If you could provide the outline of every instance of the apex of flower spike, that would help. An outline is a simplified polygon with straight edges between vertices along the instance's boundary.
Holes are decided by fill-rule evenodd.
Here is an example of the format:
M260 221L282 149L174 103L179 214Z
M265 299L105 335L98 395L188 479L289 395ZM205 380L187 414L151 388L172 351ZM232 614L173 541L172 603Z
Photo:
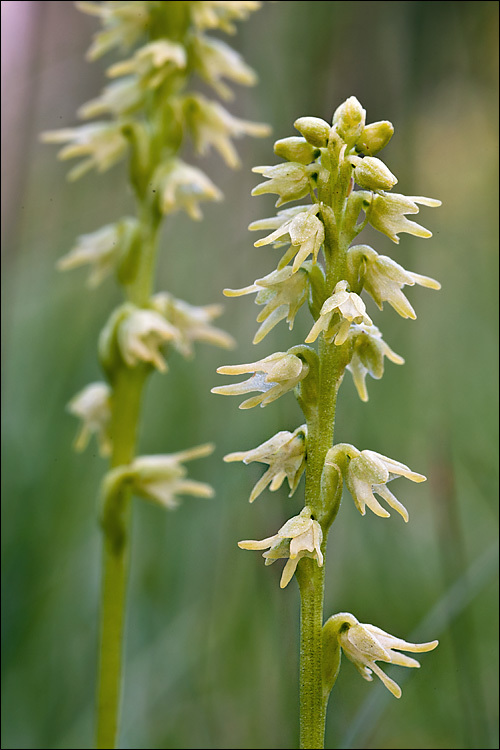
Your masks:
M373 681L373 673L379 677L387 689L397 698L401 697L402 691L398 684L386 675L376 662L381 661L391 664L413 668L421 666L418 661L399 652L406 651L417 653L429 652L438 646L438 640L419 644L407 642L388 633L373 625L360 623L351 613L340 613L329 618L324 626L324 632L327 631L329 636L337 640L344 654L354 665L363 678L368 681Z
M351 96L342 104L336 110L333 117L333 125L348 147L352 147L361 135L365 126L366 111L355 96Z

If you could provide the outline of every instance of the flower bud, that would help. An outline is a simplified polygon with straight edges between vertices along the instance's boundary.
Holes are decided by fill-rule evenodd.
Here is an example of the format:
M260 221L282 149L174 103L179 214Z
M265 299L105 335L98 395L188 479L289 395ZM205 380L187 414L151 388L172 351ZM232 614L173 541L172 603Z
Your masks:
M325 147L328 142L330 127L327 122L320 118L312 117L301 117L294 122L294 126L304 137L311 145L318 147Z
M302 137L296 137L294 136L280 139L274 143L274 151L276 155L289 161L294 161L306 165L310 164L314 159L314 148Z
M398 181L383 162L375 157L367 156L363 158L358 156L352 156L348 159L354 167L354 177L356 182L361 188L365 188L371 190L390 190Z
M372 156L384 148L389 142L394 132L394 126L388 121L379 121L366 126L363 130L356 144L356 150L367 155Z
M333 123L336 127L337 131L349 148L357 141L364 129L365 124L366 112L356 97L351 96L341 105L336 110L333 117Z

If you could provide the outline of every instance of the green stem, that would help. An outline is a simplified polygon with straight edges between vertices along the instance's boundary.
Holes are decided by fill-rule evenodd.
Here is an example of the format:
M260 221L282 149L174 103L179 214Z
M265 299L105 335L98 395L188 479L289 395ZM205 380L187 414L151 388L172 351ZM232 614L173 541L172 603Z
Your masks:
M297 574L301 594L300 681L300 748L311 750L324 748L324 738L326 705L323 697L322 674L322 641L324 578L324 567L319 568L315 560L302 559Z
M324 584L324 565L321 569L315 560L302 559L297 570L301 597L300 654L300 747L309 750L324 747L324 737L326 714L326 704L323 693L322 670L322 639ZM320 347L320 381L317 413L308 421L308 446L306 478L306 504L311 508L313 516L322 524L324 533L323 554L325 554L326 538L332 519L326 508L320 490L321 476L326 454L333 442L336 399L338 385L337 350L321 342Z
M123 488L116 499L116 526L112 538L105 532L103 546L99 665L97 711L97 749L104 750L116 747L121 697L122 664L130 540L131 512L131 491ZM140 365L134 368L121 367L113 382L111 435L113 448L111 468L129 464L135 455L138 426L143 388L148 371L145 366ZM138 305L146 305L150 297L156 252L158 220L153 212L142 204L139 214L142 222L143 238L140 263L135 281L127 290L129 300Z
M322 749L324 745L327 700L323 688L322 644L324 585L324 566L320 568L315 560L305 558L299 563L297 574L301 599L300 646L300 749L305 750ZM326 454L333 444L337 392L341 382L345 365L342 348L325 342L322 336L319 345L319 380L317 408L311 412L307 422L308 431L305 502L312 509L312 515L322 526L324 538L322 548L324 557L328 532L338 510L340 497L336 499L332 508L332 498L321 497L321 478ZM335 237L328 231L325 246L327 296L331 295L336 283L344 277L345 253Z

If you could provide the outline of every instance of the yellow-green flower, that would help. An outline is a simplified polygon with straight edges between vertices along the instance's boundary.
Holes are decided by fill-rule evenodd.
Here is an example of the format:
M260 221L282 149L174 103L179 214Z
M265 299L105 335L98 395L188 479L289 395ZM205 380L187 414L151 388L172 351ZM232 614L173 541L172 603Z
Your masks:
M304 137L297 137L293 136L277 140L274 144L274 151L276 155L289 161L297 162L308 166L320 152L315 149Z
M264 309L258 315L257 322L262 323L254 337L253 344L259 343L279 321L285 319L289 324L289 330L293 328L294 319L298 311L307 298L309 290L309 272L311 264L306 262L295 274L291 266L286 266L280 270L276 270L264 277L255 281L253 285L239 289L224 289L224 295L231 297L240 296L253 293L257 293L255 301L257 305L265 305Z
M263 137L269 134L269 129L267 125L251 122L235 117L217 102L211 101L200 95L196 94L185 97L183 103L184 116L191 132L198 152L202 155L206 155L212 147L218 151L229 167L236 168L240 163L236 150L231 142L231 138L238 138L244 135L250 135L256 137Z
M321 549L323 534L320 524L311 517L311 509L306 505L299 515L291 518L281 527L275 535L261 540L245 540L238 543L239 548L250 550L261 550L269 548L263 555L266 565L270 565L278 559L287 559L280 581L280 587L284 588L291 579L301 558L308 557L316 560L319 567L323 567L323 555Z
M91 123L77 127L45 132L42 136L43 141L49 143L61 143L70 142L58 153L58 158L62 160L78 157L87 157L68 173L68 179L73 180L77 179L94 167L98 172L103 172L110 168L123 157L127 148L127 141L122 133L119 125L103 121Z
M373 156L386 146L394 133L394 128L391 122L387 121L378 121L365 126L360 136L355 145L357 151L369 156Z
M143 104L145 93L139 84L136 76L128 76L113 82L104 88L100 95L81 106L78 111L78 116L83 119L87 119L104 115L110 114L115 117L119 117L133 113Z
M286 352L277 352L261 360L247 364L220 367L216 371L221 374L235 375L245 373L254 373L252 377L241 383L216 387L212 389L213 393L224 395L238 395L260 390L260 395L251 397L240 404L239 408L246 409L259 405L263 407L267 405L294 388L302 380L307 376L309 369L307 363L297 356Z
M76 5L79 10L90 15L98 16L103 24L103 29L95 34L93 43L90 48L87 55L90 60L94 60L116 47L123 49L130 49L144 34L150 21L150 11L148 2L140 1L129 2L123 1L121 2L77 2Z
M222 40L201 36L193 39L193 64L200 77L214 89L218 95L227 100L234 96L231 90L223 81L224 77L238 84L249 86L256 84L257 77L254 71L244 60L240 54Z
M99 285L104 278L115 271L123 249L138 235L139 223L135 218L126 217L115 223L107 225L93 232L78 237L75 247L66 255L59 259L57 266L58 270L70 270L87 264L91 266L91 270L88 280L88 286L94 288Z
M332 637L336 637L344 654L354 665L363 678L368 681L373 681L373 672L379 677L385 686L396 698L400 698L402 693L401 689L397 683L386 675L376 662L380 661L391 664L414 668L420 667L420 662L399 652L406 651L416 653L429 652L438 646L438 640L419 644L409 643L388 633L373 625L360 623L351 613L340 613L329 618L325 624L324 629Z
M372 326L372 321L366 314L366 308L362 299L355 293L347 291L348 281L342 280L337 283L333 294L324 303L320 311L320 315L305 340L306 343L314 342L322 331L327 344L334 341L335 345L340 346L346 341L352 323L361 324ZM338 313L340 320L331 326L332 319Z
M431 232L417 223L407 219L405 214L415 214L419 212L418 204L430 207L437 207L441 205L441 201L424 197L410 196L382 192L374 195L366 194L364 211L366 211L369 221L374 228L388 236L394 243L399 244L400 239L398 233L405 232L423 238L428 238L432 236Z
M232 34L236 32L236 28L233 21L245 20L253 12L257 10L261 7L262 3L256 0L192 0L190 3L193 20L196 27L201 30L210 29L219 29L227 33Z
M306 425L302 425L292 433L288 431L281 431L265 442L254 449L247 451L230 453L223 458L225 462L242 461L246 464L256 461L268 464L269 468L255 485L248 501L253 502L269 484L271 492L279 489L286 477L290 489L289 498L293 495L299 483L301 477L305 469L306 439L307 430Z
M142 86L147 89L156 89L176 70L185 68L187 61L186 49L182 44L166 39L161 39L144 45L137 50L132 58L116 63L108 69L108 76L112 78L132 74L138 77Z
M355 456L350 458L345 475L346 484L359 512L365 516L366 506L376 515L383 517L390 517L389 512L382 507L375 497L375 493L385 500L389 506L396 510L407 523L409 519L407 510L397 499L386 486L388 482L401 476L418 483L425 481L426 477L413 471L406 465L370 450L363 450Z
M294 127L299 131L309 144L317 148L325 147L328 143L330 132L330 126L327 122L320 118L314 117L301 117L294 121Z
M259 184L252 190L252 195L255 196L271 193L276 193L279 197L276 206L280 206L290 201L300 199L309 193L310 187L309 179L311 172L310 168L302 164L294 162L289 162L271 166L254 167L252 171L265 177L269 180Z
M353 146L355 142L359 139L365 126L366 115L366 111L355 96L351 96L337 108L334 114L332 122L334 127L345 143L349 147Z
M186 478L187 471L183 465L183 462L210 455L215 447L211 443L171 454L140 456L134 459L127 469L127 479L132 482L133 491L143 497L169 509L174 509L179 505L178 495L191 495L197 497L213 497L215 490L208 484Z
M190 358L194 355L193 343L197 340L228 349L235 347L235 342L232 336L223 330L211 325L211 321L221 315L223 311L222 306L217 304L202 306L194 306L182 300L175 298L167 292L159 292L151 298L151 306L164 317L175 329L177 333L171 344L185 357Z
M99 451L102 456L109 456L112 448L109 430L111 415L111 389L105 382L96 382L90 384L72 398L67 407L69 412L80 419L82 423L75 439L74 446L75 450L79 452L85 450L92 434L96 435L99 446Z
M325 234L323 222L316 215L321 207L317 203L305 209L301 206L291 209L284 222L281 222L271 234L255 242L253 246L258 247L284 240L290 242L291 246L280 261L278 268L282 268L293 258L292 272L296 273L309 255L313 255L313 263L316 263L319 251L324 240ZM263 223L255 222L249 228L254 229L264 228ZM279 222L286 211L281 211L276 218ZM271 220L263 220L269 222Z
M393 351L382 338L382 334L376 326L351 325L348 337L353 341L352 358L346 368L351 372L359 397L363 401L368 401L368 394L366 386L366 377L369 373L373 379L380 379L384 374L384 356L395 364L404 365L404 359Z
M311 205L309 204L294 206L278 211L275 216L265 218L257 220L251 223L248 228L251 231L267 231L277 229L294 217L300 213L305 212L311 212ZM271 241L274 247L278 247L290 240L276 239Z
M131 368L142 362L151 364L161 372L167 372L167 365L159 349L164 343L176 340L179 335L177 329L169 323L158 313L152 310L135 308L131 308L118 327L117 336L119 348L124 361Z
M199 205L200 201L222 201L222 194L219 190L203 171L187 164L180 159L174 158L165 164L161 165L156 171L153 179L158 193L158 204L162 213L169 214L182 209L194 220L201 220L202 214Z
M363 282L363 287L373 298L380 310L383 306L385 300L404 318L416 319L416 314L411 304L401 290L406 285L411 286L415 284L437 290L442 287L437 280L407 270L387 256L380 255L372 248L366 245L350 247L348 261L351 266L359 267L359 275Z

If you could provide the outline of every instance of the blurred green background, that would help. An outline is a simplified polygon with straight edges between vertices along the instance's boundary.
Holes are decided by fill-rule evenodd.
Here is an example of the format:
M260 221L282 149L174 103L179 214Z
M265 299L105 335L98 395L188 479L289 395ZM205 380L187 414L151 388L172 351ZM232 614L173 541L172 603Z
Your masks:
M366 684L346 661L331 697L326 744L330 748L497 748L497 299L497 2L286 2L266 3L230 41L260 74L257 88L238 91L232 112L272 124L275 138L293 134L293 119L306 114L329 119L338 104L354 93L366 109L368 122L390 118L397 131L384 156L403 193L439 197L444 207L419 214L435 236L427 242L404 234L398 247L381 234L366 232L366 240L410 269L440 279L441 293L413 287L408 293L419 319L405 322L388 306L382 317L369 301L368 310L391 346L407 360L402 369L388 363L383 381L369 381L370 403L360 403L348 374L342 387L336 438L399 459L430 478L418 487L401 482L396 491L411 512L408 527L397 514L385 521L369 514L362 520L347 496L329 540L325 616L344 610L406 639L441 639L438 650L421 658L422 669L390 672L404 687L398 702L379 683ZM95 339L120 294L111 280L91 294L84 286L85 271L57 275L54 262L72 246L74 238L133 210L123 165L100 177L93 174L70 186L52 148L38 144L39 131L74 124L77 107L100 92L109 58L90 66L83 58L97 24L66 2L3 2L3 253L3 630L3 748L88 748L92 746L99 586L100 535L96 520L96 493L105 465L92 446L82 457L70 450L77 422L64 411L70 396L99 376ZM192 475L216 487L215 500L188 499L172 514L142 502L135 502L121 748L290 748L298 745L298 591L294 582L282 592L278 586L280 564L266 569L260 556L237 550L237 539L267 537L302 506L302 487L290 501L284 489L248 505L247 496L265 467L221 463L225 452L253 448L280 429L293 429L303 420L291 394L263 410L238 411L238 400L211 395L210 388L225 381L214 372L222 364L250 361L302 341L311 323L305 308L292 333L281 324L257 347L251 347L257 309L250 297L227 302L221 323L240 343L233 353L199 345L193 363L173 354L168 376L153 375L147 389L140 441L142 453L167 452L214 440L218 447L213 457L191 464ZM233 174L213 156L202 165L226 194L225 202L206 207L199 225L179 214L166 221L157 285L196 305L222 301L222 288L244 286L274 269L279 254L270 247L255 249L246 228L252 220L273 214L273 197L250 198L253 165L273 163L272 138L241 143L242 169Z

